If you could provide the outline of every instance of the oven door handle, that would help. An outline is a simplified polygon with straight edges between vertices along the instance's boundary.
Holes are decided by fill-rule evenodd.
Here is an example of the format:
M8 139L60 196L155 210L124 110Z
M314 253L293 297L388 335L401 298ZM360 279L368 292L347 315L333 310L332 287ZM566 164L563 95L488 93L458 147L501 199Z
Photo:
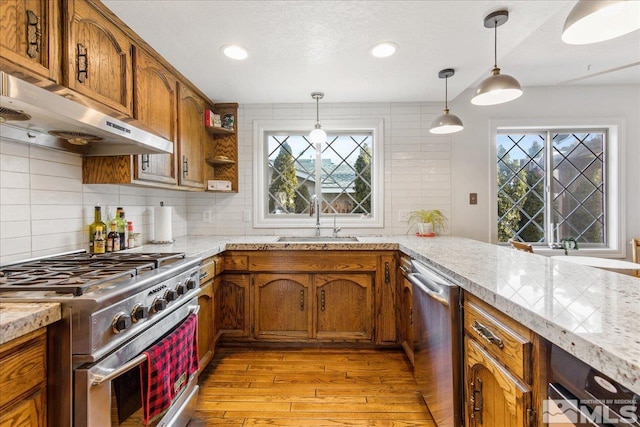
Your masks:
M92 377L91 385L95 387L100 385L115 378L137 366L147 360L147 355L143 353L118 368L113 370L108 373L103 375L97 374L93 374Z
M91 385L95 387L102 385L103 383L111 380L141 364L147 360L147 355L143 353L132 359L128 362L115 369L112 370L105 374L92 374ZM200 307L199 305L189 305L190 314L198 314Z

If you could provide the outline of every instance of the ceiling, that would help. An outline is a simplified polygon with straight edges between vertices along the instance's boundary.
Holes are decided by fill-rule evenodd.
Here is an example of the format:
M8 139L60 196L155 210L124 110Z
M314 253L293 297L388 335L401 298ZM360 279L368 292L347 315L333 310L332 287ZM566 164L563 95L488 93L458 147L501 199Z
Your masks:
M506 8L510 14L509 21L498 29L498 64L502 72L516 77L523 87L577 84L640 84L640 30L614 40L583 46L566 45L560 39L563 22L576 1L555 0L549 1L372 1L264 0L260 1L150 0L102 0L111 10L207 95L217 102L266 103L313 102L310 92L325 91L324 102L410 102L444 101L444 83L436 76L442 68L454 68L457 74L449 80L449 100L453 99L469 87L473 87L490 74L493 63L493 31L483 27L484 16L493 11ZM368 51L375 43L393 40L400 48L394 56L382 59L372 57ZM226 58L219 49L224 44L240 44L249 50L250 57L242 62Z

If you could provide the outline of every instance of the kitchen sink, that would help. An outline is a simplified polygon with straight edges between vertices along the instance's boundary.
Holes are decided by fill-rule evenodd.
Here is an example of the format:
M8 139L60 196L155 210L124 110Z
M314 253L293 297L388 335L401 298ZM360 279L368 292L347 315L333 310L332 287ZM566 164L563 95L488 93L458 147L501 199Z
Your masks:
M308 236L283 236L278 238L277 242L290 243L294 243L301 242L310 243L321 242L326 243L353 242L358 242L358 238L353 236L348 236L332 237L326 236L322 237Z

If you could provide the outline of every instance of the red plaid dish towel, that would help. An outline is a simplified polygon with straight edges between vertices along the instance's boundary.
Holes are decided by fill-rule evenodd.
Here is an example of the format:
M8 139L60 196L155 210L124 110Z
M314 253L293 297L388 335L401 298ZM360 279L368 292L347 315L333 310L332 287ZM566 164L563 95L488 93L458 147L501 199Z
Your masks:
M157 416L169 408L173 400L186 386L191 375L198 371L199 365L197 338L198 334L196 314L190 314L173 332L143 352L147 357L147 361L142 363L140 368L144 424L148 425Z

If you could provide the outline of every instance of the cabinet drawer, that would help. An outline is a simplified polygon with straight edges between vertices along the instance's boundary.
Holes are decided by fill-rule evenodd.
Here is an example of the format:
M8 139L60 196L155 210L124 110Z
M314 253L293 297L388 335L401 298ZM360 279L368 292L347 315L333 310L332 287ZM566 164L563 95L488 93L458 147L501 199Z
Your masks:
M500 312L473 297L465 298L464 309L464 321L465 333L474 339L511 372L519 378L529 384L531 383L531 363L532 349L531 332L526 328Z
M13 405L8 408L0 414L0 427L31 426L46 426L46 421L45 417L46 413L45 396L46 389L42 389Z
M213 256L204 260L200 267L200 280L202 284L209 280L213 278L222 272L222 258L217 256Z
M224 270L247 271L249 264L249 259L248 255L243 255L230 253L230 254L225 255L224 260Z
M23 342L14 347L9 342L0 348L0 407L1 407L42 384L46 381L46 329L34 333L34 335L27 335L15 340ZM30 337L29 341L25 340Z

